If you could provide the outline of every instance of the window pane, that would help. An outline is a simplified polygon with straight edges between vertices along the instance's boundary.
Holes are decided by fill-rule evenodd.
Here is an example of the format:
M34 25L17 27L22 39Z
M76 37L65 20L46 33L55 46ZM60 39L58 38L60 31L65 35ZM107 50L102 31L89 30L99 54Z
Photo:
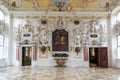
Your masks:
M4 20L4 15L2 11L0 11L0 20Z
M8 38L4 38L4 46L8 46Z
M0 45L3 45L3 37L4 36L0 35Z
M120 46L120 36L118 36L118 46Z
M120 21L120 11L117 15L117 20Z
M120 59L120 47L118 47L118 59Z
M8 47L4 47L4 51L3 58L6 58L8 54Z
M3 47L0 46L0 58L3 58Z

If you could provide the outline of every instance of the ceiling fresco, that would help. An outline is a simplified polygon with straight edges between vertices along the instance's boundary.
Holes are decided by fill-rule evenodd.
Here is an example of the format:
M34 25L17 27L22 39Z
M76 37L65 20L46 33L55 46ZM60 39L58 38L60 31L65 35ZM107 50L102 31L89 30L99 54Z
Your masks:
M3 0L4 5L8 7L8 8L12 8L27 9L35 9L33 8L38 9L48 9L55 10L59 9L57 10L73 9L94 9L103 8L107 8L111 6L115 5L116 1L117 0Z

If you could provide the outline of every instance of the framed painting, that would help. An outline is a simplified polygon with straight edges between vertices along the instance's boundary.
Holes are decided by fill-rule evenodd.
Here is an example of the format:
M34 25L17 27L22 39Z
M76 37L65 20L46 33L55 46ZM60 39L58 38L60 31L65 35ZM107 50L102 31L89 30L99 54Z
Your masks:
M52 51L68 51L68 33L69 32L65 31L65 29L61 29L63 30L56 30L53 32L52 33Z

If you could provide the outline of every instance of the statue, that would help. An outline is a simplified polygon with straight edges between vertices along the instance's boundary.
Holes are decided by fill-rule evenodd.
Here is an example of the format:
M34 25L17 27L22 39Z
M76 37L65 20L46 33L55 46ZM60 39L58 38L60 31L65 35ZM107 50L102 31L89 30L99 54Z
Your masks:
M60 17L57 23L57 25L58 29L62 29L63 28L63 24L62 17Z

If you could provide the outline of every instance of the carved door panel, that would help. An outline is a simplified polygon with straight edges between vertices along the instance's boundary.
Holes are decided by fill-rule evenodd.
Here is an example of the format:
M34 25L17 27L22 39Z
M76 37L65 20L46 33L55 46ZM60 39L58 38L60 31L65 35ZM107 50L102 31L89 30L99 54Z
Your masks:
M98 61L100 62L98 63L100 67L108 67L108 56L107 47L100 47L98 51L99 59Z
M31 55L32 47L23 47L22 50L22 66L26 66L31 65Z

